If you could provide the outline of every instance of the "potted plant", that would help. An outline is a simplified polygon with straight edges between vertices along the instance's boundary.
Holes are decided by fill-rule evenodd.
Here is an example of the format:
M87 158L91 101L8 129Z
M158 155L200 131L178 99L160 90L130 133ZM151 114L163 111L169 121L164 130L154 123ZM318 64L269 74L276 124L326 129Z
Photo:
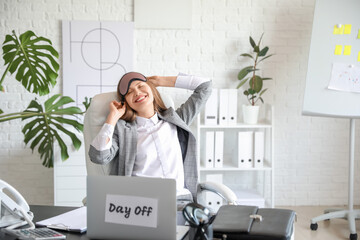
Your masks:
M20 119L27 122L22 129L25 144L29 144L32 151L37 149L44 166L49 168L53 167L54 157L54 144L58 142L61 152L61 158L64 162L68 157L67 147L61 135L66 135L71 138L72 143L75 149L79 149L81 145L81 140L73 133L72 129L82 132L84 125L73 117L84 113L77 107L67 107L65 105L74 101L69 97L55 94L42 103L36 98L30 102L28 106L24 111L15 113L5 113L0 108L0 123L16 119ZM28 31L22 34L18 37L13 30L12 35L6 35L3 44L3 53L4 65L7 66L0 80L0 91L6 91L2 84L7 74L15 74L15 79L21 83L29 92L44 96L50 93L51 88L55 86L59 68L58 60L58 52L53 48L50 40L46 38L36 36L32 31ZM85 105L87 108L88 104L86 99ZM72 128L69 131L68 127Z
M263 81L272 79L270 78L264 78L256 74L259 70L258 64L264 60L272 56L274 54L267 55L269 49L268 45L261 49L260 45L263 35L262 34L257 45L251 36L249 38L251 46L253 49L252 53L244 53L239 56L250 58L253 63L252 65L245 67L239 71L238 75L238 79L240 82L237 87L238 88L242 87L247 81L249 85L247 89L245 89L243 93L246 97L250 105L243 105L243 112L244 122L250 124L256 124L258 119L259 108L260 106L255 104L260 100L263 104L264 102L262 96L266 91L268 89L263 89Z

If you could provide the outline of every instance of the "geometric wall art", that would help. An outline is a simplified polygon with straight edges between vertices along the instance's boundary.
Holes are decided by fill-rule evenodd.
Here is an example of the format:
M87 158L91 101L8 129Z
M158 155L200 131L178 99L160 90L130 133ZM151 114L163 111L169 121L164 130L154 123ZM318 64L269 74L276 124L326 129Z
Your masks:
M77 107L84 109L83 102L86 96L89 98L100 93L116 91L117 84L122 75L133 70L134 22L110 22L106 21L102 22L96 21L62 21L63 68L63 94L70 97L74 100Z

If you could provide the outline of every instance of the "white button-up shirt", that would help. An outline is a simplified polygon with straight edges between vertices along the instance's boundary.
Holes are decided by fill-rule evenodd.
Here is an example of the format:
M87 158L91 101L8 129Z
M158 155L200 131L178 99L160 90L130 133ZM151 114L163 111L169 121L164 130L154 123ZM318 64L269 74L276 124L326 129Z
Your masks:
M137 151L135 163L132 175L137 176L171 178L176 180L177 195L181 195L190 194L190 191L184 188L184 175L183 162L180 144L178 139L176 126L172 124L159 119L157 113L149 119L136 116L137 132L138 136L137 145ZM92 146L100 151L110 149L112 145L112 137L114 130L114 126L105 123L100 131L92 142ZM176 80L175 87L193 90L197 88L201 83L209 81L209 79L189 75L179 74ZM111 141L107 142L108 138Z
M191 193L186 189L184 187L184 175L183 162L180 145L178 139L176 126L172 124L159 119L157 113L152 118L148 119L136 116L138 138L136 159L132 175L136 176L159 177L176 179L177 194L180 195Z

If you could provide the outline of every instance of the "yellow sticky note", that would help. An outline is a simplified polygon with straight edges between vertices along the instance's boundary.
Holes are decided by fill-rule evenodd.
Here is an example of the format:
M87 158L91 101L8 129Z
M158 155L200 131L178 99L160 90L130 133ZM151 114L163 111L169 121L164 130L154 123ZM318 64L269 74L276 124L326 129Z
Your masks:
M334 29L333 34L343 34L344 29L344 25L340 24L336 24L338 25L334 25Z
M350 34L351 32L351 26L353 25L349 24L345 24L344 30L344 34Z
M358 62L360 62L360 51L358 54Z
M335 55L341 55L342 53L342 45L336 45L335 51Z
M351 53L351 47L353 46L349 45L345 45L344 48L344 55L350 55Z
M360 30L359 28L358 33L357 39L360 39Z

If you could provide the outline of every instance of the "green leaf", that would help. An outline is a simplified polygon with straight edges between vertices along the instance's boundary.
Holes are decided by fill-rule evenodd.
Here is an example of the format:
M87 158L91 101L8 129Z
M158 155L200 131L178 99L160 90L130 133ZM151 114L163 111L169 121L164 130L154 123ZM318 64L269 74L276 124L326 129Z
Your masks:
M259 47L261 42L261 41L263 37L264 33L263 32L259 40L258 45Z
M6 35L5 37L5 41L4 39L3 45L8 42L12 41L14 38L10 35Z
M272 78L262 78L263 82L265 80L272 80Z
M246 96L248 96L249 95L249 91L247 90L245 90L243 94Z
M249 95L254 95L255 93L254 89L250 88L248 89Z
M254 52L259 53L259 46L255 46L254 48Z
M249 79L250 78L247 78L245 79L238 84L237 88L239 88L245 84Z
M65 104L72 102L72 99L68 97L63 97L57 94L48 99L43 106L35 100L31 101L24 113L36 113L36 115L31 117L27 116L22 117L22 120L30 120L24 126L22 130L25 144L30 144L30 148L33 150L37 148L41 159L43 160L42 164L46 167L53 168L54 154L53 149L56 142L59 144L61 153L62 160L66 160L69 156L67 151L67 147L64 140L61 137L61 132L70 138L76 150L79 149L81 145L81 141L68 127L74 128L79 131L83 131L83 124L73 119L66 118L65 116L69 116L73 117L77 114L82 113L80 109L76 107L63 108Z
M69 119L61 117L57 117L51 116L52 120L59 122L59 123L72 125L73 127L79 131L83 131L83 124L82 124L77 121L73 119Z
M4 113L1 108L0 110L0 114Z
M250 88L256 92L257 93L259 93L261 91L263 84L263 82L260 76L256 75L255 74L255 78L251 78L249 82Z
M79 139L76 135L59 124L52 122L52 124L58 128L60 130L71 138L73 145L77 150L79 149L81 145L81 141Z
M261 91L259 95L260 96L264 95L262 94L264 93L268 90L266 89L265 89Z
M44 105L46 110L50 109L50 108L53 104L56 99L60 96L60 94L56 94L54 95L47 100L46 101Z
M249 40L251 45L254 49L256 46L255 41L253 40L251 36L250 35Z
M86 112L89 107L91 103L92 98L85 97L84 102L82 102L85 107L85 110Z
M76 107L70 107L68 108L58 109L55 111L53 111L53 114L61 114L59 115L66 114L70 115L77 114L81 114L82 112L80 108Z
M261 57L266 55L269 49L270 48L266 46L266 47L262 49L259 53L259 57Z
M58 94L54 96L56 96L56 98L60 98L56 103L52 103L52 104L47 103L47 101L45 102L45 106L49 106L46 108L44 108L48 111L52 111L52 110L56 111L60 109L58 108L62 106L65 104L71 103L75 101L71 98L67 96L63 96L59 97L61 96ZM48 102L50 100L49 98Z
M35 93L41 95L45 95L49 93L51 87L55 86L58 75L59 65L57 61L58 53L52 46L50 40L43 37L37 37L32 31L28 31L22 34L18 38L14 31L12 35L6 35L3 45L3 57L5 64L9 68L9 72L12 74L16 72L15 79L19 81L29 92Z
M239 56L248 57L252 59L254 59L254 57L252 55L245 53L243 54L242 54Z
M253 69L253 66L250 66L246 67L240 70L238 74L238 80L241 80L246 77L246 75L251 71L249 70Z
M258 63L259 63L264 60L274 55L275 54L271 54L259 60Z
M61 153L61 157L62 161L65 161L69 156L67 151L67 147L66 145L60 136L55 132L54 131L54 135L58 142L60 147Z

